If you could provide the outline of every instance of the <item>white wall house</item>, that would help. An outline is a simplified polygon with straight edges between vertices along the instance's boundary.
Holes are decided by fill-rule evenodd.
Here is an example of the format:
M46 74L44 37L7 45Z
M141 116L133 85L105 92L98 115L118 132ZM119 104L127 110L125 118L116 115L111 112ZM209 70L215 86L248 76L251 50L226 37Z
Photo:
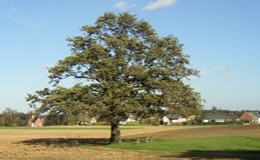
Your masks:
M123 125L126 125L128 121L129 122L135 122L136 120L136 118L131 114L130 114L127 119L123 120L122 119L119 123Z
M208 115L202 119L202 122L205 123L214 122L218 123L222 123L230 121L233 121L238 119L235 115L231 114L210 114Z
M185 118L180 115L167 115L169 116L164 116L163 119L163 123L167 125L169 125L173 123L182 123L187 121L187 118Z

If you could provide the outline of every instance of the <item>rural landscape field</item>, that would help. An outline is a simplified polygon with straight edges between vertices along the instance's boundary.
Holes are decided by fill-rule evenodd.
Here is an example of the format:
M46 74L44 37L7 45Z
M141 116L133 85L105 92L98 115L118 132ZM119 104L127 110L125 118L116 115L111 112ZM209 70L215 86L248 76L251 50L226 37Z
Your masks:
M260 48L258 43L260 35L260 0L209 0L145 0L87 1L82 0L70 1L48 0L40 1L2 0L0 7L1 32L0 65L1 78L0 83L0 160L139 160L206 160L210 159L247 160L260 160L260 96L259 92Z
M0 159L249 159L260 159L260 125L253 126L137 126L131 127L125 126L121 127L123 143L119 144L108 145L108 140L110 132L110 128L106 126L80 127L54 127L32 128L0 128ZM137 144L135 140L139 137L145 136L152 136L154 141L148 143L141 141Z

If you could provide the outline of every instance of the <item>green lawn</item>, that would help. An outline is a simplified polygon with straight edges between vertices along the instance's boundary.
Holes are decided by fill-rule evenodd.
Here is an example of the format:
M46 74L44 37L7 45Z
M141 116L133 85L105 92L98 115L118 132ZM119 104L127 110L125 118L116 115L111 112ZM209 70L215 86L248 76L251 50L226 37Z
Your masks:
M126 142L119 144L114 144L108 145L108 147L117 149L121 149L139 151L147 151L155 153L182 153L192 151L239 151L237 150L244 151L259 151L259 155L260 153L260 137L256 138L257 137L228 136L224 137L216 137L194 138L187 138L169 139L155 140L154 142L146 143L141 143L137 144L136 142Z

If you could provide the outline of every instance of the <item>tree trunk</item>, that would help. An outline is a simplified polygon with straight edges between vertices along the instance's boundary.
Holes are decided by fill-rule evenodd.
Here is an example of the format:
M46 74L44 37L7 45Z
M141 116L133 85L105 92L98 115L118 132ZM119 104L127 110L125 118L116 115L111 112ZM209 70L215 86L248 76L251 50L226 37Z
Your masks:
M119 126L119 122L111 122L111 130L110 143L121 143L121 135Z

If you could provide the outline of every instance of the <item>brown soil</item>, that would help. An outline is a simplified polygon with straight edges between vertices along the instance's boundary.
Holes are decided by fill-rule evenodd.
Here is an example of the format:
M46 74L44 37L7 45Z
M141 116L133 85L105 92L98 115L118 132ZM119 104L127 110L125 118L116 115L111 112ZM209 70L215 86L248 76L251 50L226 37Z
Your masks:
M0 159L2 160L11 159L15 160L32 159L36 159L40 160L47 159L51 160L54 159L64 159L68 160L83 159L147 159L157 159L157 156L142 153L134 152L112 150L103 149L106 148L101 146L105 143L110 134L110 130L34 130L12 129L2 129L0 132ZM146 133L152 133L154 132L174 129L172 128L148 127L140 127L139 129L135 129L123 130L122 133L124 135L128 135ZM84 147L78 146L78 143L83 144L87 144ZM94 145L97 148L93 148Z

